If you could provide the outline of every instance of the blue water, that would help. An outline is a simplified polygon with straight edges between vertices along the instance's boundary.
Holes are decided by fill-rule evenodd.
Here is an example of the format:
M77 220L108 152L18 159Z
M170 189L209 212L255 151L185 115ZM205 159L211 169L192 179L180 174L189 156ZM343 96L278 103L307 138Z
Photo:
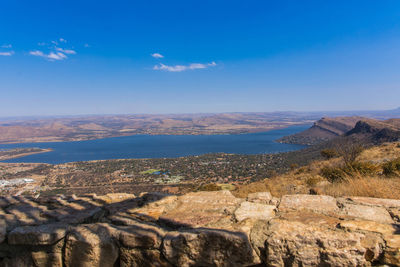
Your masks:
M300 126L292 126L284 129L272 130L267 132L247 134L227 135L137 135L122 137L109 138L85 141L65 142L31 143L10 144L0 145L0 149L8 149L26 147L50 148L54 151L3 161L16 163L23 162L59 164L68 162L98 160L130 158L153 158L176 157L222 152L226 153L247 154L255 154L283 152L301 149L303 145L283 144L273 141L281 137L299 132L307 129L310 125L304 125Z

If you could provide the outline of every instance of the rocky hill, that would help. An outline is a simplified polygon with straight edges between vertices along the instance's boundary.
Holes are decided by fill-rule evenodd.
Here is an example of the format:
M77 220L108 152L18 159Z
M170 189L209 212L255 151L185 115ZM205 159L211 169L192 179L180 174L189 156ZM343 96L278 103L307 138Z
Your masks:
M0 257L2 266L173 266L341 266L400 265L400 200L381 199L361 197L337 198L319 195L286 195L280 198L274 198L267 192L251 194L245 199L235 197L228 191L197 192L179 196L148 193L137 197L127 194L112 194L103 196L89 195L78 197L74 196L41 197L37 198L13 197L1 198Z
M326 141L332 140L339 136L351 136L358 139L362 139L367 142L375 142L373 143L396 141L400 136L399 134L400 130L400 119L392 119L381 121L367 118L357 117L338 117L334 118L324 118L314 123L312 127L302 132L292 135L284 137L278 140L279 142L309 145L313 145L322 143Z
M344 134L354 128L357 122L364 118L360 117L337 117L335 118L323 118L314 123L313 126L305 131L292 135L284 137L278 140L280 142L297 144L312 145L327 141Z
M361 139L366 142L380 143L385 142L391 142L396 141L400 139L400 119L391 119L386 121L366 120L361 120L357 122L354 128L345 134L347 136L352 136L356 138Z

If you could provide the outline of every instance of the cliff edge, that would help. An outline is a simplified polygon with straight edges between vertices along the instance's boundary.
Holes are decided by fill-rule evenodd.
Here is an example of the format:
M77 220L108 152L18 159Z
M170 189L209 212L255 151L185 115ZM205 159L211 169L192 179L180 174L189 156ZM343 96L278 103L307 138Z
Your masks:
M24 197L9 197L1 198L0 250L1 266L193 266L341 266L400 265L400 200L354 197L338 198L320 195L286 195L280 198L274 198L267 192L250 194L246 199L236 198L228 191L196 192L180 196L149 193L137 197L127 194L111 194L103 196L90 195L65 197L66 196L32 198Z

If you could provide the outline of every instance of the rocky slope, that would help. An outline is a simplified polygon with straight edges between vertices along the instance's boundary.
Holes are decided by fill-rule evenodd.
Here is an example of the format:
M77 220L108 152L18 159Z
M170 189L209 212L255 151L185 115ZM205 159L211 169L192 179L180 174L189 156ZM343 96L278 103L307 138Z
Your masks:
M357 117L338 117L334 118L323 118L319 121L315 122L313 126L305 131L292 135L284 137L278 140L279 142L309 145L313 145L322 143L326 141L332 140L340 136L351 136L357 139L363 140L365 142L379 143L386 142L390 142L398 140L400 136L400 119L392 119L381 121L367 118Z
M292 135L284 137L278 140L279 142L296 144L313 145L326 141L327 141L344 134L354 128L357 122L364 118L361 117L338 117L334 118L323 118L314 123L312 127L302 132Z
M42 197L35 199L20 197L9 197L0 199L1 212L0 249L1 266L368 266L382 264L400 266L400 200L380 199L357 197L339 198L317 195L286 195L279 199L273 197L267 192L252 194L245 199L236 198L228 191L190 193L182 196L148 193L137 197L127 194L113 194L104 196L88 195L80 197L73 196L69 197L60 196L48 198Z
M354 128L345 134L347 136L351 136L366 142L376 143L389 142L400 140L400 119L391 119L386 121L366 120L361 120L357 122Z

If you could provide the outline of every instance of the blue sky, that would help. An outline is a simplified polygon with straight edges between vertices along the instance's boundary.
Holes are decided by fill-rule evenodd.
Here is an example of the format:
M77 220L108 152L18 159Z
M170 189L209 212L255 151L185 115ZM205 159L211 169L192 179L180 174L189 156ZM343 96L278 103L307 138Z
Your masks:
M400 1L241 1L195 0L177 1L62 1L56 0L48 1L14 0L1 2L0 14L0 116L147 113L237 112L246 111L296 111L390 109L400 106Z

